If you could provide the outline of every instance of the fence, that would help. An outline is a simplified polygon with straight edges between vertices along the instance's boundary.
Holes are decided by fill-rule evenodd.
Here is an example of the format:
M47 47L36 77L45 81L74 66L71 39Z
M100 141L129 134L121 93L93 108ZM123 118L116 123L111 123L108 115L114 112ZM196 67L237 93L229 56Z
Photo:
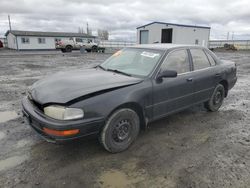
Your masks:
M225 44L233 44L237 49L242 50L250 50L250 40L210 40L209 43L209 48L217 48L224 47ZM136 44L136 42L122 41L102 40L104 41L100 41L100 44L98 44L102 47L108 48L119 49L128 46L132 46Z
M136 44L136 42L122 41L117 41L107 40L103 40L101 41L100 41L99 45L100 47L111 48L122 48L128 46L132 46Z
M242 50L246 50L250 49L250 40L210 40L209 43L209 48L219 48L224 47L225 44L229 44L234 45L237 49Z

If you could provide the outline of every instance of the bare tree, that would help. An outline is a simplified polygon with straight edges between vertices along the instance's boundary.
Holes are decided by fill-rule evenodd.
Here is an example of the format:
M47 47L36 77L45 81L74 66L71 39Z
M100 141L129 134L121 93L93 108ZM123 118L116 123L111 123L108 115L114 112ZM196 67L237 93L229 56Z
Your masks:
M109 36L109 34L108 30L104 30L98 29L98 37L102 40L108 40Z
M90 35L92 35L92 29L90 28L87 29L87 34Z
M84 29L82 28L84 27L79 27L78 29L78 33L85 33Z
M92 35L92 30L93 29L89 28L88 22L87 21L87 26L86 30L88 35Z

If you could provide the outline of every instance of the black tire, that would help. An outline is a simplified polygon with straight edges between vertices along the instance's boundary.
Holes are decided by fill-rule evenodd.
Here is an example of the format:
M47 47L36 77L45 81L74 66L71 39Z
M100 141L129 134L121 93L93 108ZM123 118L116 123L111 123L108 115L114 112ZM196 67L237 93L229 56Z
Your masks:
M101 133L99 138L100 142L106 150L112 153L117 153L126 150L133 142L137 137L139 133L140 129L140 122L138 114L133 110L128 108L123 108L125 109L120 109L114 112L108 119Z
M218 111L218 110L221 106L223 102L225 95L225 89L223 85L219 84L218 84L214 90L214 91L210 99L208 100L210 101L205 102L205 106L209 111L213 112Z
M68 52L72 52L73 47L69 45L67 47L66 45L65 51Z
M97 46L92 46L92 52L97 52L98 50Z
M61 49L62 53L65 53L67 51L65 49Z

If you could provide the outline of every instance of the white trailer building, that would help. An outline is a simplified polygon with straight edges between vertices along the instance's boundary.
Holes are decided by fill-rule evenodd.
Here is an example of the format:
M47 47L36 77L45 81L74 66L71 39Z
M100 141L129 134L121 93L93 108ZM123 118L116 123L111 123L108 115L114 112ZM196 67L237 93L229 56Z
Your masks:
M96 38L96 37L81 33L76 33L56 32L50 32L30 31L9 30L8 30L5 35L7 39L7 42L8 48L12 49L21 50L51 50L55 49L55 42L60 41L67 40L73 37L92 39Z
M171 23L159 22L154 22L138 27L137 28L137 43L140 44L164 43L185 44L193 44L205 46L208 46L210 33L210 27L200 26L175 24Z

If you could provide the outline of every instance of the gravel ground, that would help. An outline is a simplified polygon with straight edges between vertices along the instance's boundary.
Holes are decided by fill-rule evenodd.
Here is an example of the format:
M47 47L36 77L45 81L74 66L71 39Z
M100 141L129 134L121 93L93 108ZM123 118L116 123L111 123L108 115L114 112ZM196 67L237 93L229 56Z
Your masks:
M64 145L56 145L45 142L24 123L21 116L20 101L25 94L27 87L39 79L59 71L87 68L98 64L111 55L109 54L81 54L77 52L69 54L63 54L56 52L29 53L0 51L0 183L0 187L133 187L234 187L250 187L250 110L250 52L217 52L218 57L235 61L238 66L238 82L230 92L221 109L217 112L212 113L206 112L202 105L197 106L151 124L148 130L142 132L137 140L127 151L117 154L110 154L101 147L96 139L87 139L75 141Z

